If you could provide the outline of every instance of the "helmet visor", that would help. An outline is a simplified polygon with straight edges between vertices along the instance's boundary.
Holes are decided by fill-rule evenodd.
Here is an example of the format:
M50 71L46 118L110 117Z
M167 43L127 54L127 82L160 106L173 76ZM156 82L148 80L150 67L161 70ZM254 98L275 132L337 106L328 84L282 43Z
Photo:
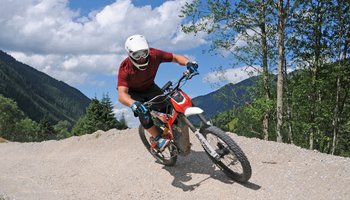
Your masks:
M133 59L138 60L141 58L147 58L149 54L149 50L147 49L143 50L136 51L131 53L130 55Z

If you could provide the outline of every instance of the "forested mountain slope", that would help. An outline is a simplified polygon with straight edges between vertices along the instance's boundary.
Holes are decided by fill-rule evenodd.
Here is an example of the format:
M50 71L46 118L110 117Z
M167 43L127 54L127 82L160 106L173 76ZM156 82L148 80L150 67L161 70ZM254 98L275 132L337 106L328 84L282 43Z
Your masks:
M85 113L86 109L90 102L90 99L83 94L78 90L61 81L59 81L23 63L19 62L9 55L0 50L0 94L17 102L18 105L28 117L36 121L39 121L44 119L54 123L62 120L66 120L70 122L74 122Z
M252 98L251 93L249 93L249 89L255 85L256 85L259 80L260 76L256 76L247 79L235 84L231 83L225 85L217 90L205 95L193 98L193 103L197 106L204 109L207 116L211 117L221 112L235 108L240 106L246 102L250 102Z

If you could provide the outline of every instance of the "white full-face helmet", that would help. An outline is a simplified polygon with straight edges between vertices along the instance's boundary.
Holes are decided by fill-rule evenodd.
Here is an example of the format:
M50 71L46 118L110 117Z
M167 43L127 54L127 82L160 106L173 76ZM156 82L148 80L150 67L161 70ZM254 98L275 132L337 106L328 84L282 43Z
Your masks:
M136 67L140 70L145 70L147 67L149 60L149 47L148 43L146 39L143 35L133 35L129 37L128 37L125 43L125 48L128 54L131 61L134 65Z

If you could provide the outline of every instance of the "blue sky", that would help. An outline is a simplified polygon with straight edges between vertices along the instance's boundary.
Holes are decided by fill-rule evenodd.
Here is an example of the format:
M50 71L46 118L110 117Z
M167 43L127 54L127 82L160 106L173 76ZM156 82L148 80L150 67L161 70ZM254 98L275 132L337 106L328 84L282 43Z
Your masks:
M212 85L220 82L219 86L229 82L237 82L248 77L244 66L230 67L232 59L229 55L225 56L202 54L202 50L208 49L210 44L205 33L200 33L195 36L182 33L180 26L184 19L179 17L181 7L187 0L168 1L150 0L100 0L96 1L82 0L3 0L0 9L0 49L12 55L18 60L27 64L57 79L65 82L78 89L90 98L96 97L100 99L103 93L108 93L115 106L115 111L117 118L124 112L130 126L136 126L139 122L133 118L129 108L123 106L117 102L116 80L119 64L126 56L124 48L124 42L127 37L133 34L144 34L149 41L150 46L174 53L184 55L198 62L200 75L188 82L184 89L190 96L195 97L209 93L218 88ZM184 69L175 64L166 63L161 65L159 72L156 78L156 82L160 87L169 80L175 81L182 73ZM223 73L227 80L223 84L212 69L220 66L227 70Z

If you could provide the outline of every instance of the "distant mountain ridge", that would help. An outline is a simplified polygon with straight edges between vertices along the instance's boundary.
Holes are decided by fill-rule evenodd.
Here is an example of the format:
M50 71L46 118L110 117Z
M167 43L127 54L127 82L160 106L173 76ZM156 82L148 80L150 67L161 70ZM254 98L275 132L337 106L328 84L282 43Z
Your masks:
M207 117L212 117L221 112L232 109L232 108L241 106L243 104L248 101L251 101L252 97L248 93L248 88L256 84L260 77L256 76L244 80L240 82L235 84L231 83L225 85L217 90L210 93L206 95L200 96L193 98L193 103L204 110Z
M70 122L74 122L86 112L86 109L91 100L78 90L61 81L55 79L46 74L16 60L6 53L0 50L0 94L8 98L10 98L16 101L20 109L23 110L26 115L33 120L38 121L45 119L51 122L57 122L61 120L66 120Z

